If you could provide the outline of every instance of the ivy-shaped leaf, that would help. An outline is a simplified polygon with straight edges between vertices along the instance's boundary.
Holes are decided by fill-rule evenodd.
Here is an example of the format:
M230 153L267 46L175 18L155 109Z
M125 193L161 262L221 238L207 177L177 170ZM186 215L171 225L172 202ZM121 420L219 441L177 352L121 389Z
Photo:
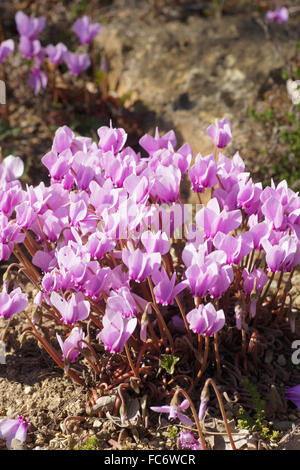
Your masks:
M165 369L171 376L174 372L175 366L177 362L178 362L180 358L175 356L166 354L162 354L159 363L159 365Z

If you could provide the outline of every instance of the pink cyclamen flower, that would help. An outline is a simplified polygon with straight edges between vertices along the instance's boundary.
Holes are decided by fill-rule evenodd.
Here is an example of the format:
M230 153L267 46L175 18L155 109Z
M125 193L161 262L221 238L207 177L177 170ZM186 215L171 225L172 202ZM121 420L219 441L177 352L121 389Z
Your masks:
M253 249L253 243L252 236L248 232L242 233L235 237L229 233L225 234L221 232L218 232L213 239L213 243L215 247L219 250L223 250L226 255L226 262L230 264L238 264L242 260L244 256L248 255Z
M120 128L113 128L111 122L110 127L106 126L103 126L98 129L97 132L99 139L98 147L104 152L112 151L116 155L123 147L125 143L127 138L127 134L124 129Z
M33 40L37 38L37 37L44 28L46 24L46 19L43 17L37 17L35 18L32 14L30 17L25 14L21 11L18 11L15 17L17 29L21 36L25 36L29 39Z
M282 203L276 198L272 196L266 200L261 207L261 211L270 225L270 227L276 230L284 229L285 221L284 207Z
M73 161L73 157L72 153L70 149L65 149L67 150L62 151L59 156L53 150L45 154L42 159L42 163L44 164L49 171L50 176L55 180L60 181L65 177L69 170L71 166Z
M16 157L12 155L8 155L0 164L0 173L3 178L8 182L12 181L21 177L24 171L24 164L21 158L20 157Z
M187 171L189 167L193 157L193 151L190 145L186 143L176 151L175 150L170 142L168 142L168 148L159 149L150 155L149 167L155 172L159 164L161 164L166 167L167 167L171 164L180 170L182 175Z
M90 303L84 300L84 295L80 292L76 294L72 294L72 298L68 301L55 292L52 292L50 299L52 305L58 310L61 315L63 323L68 324L73 324L79 321L87 319L89 315L90 311Z
M167 167L163 165L159 164L155 172L154 180L154 184L151 191L151 196L155 197L160 202L170 204L173 202L177 202L179 198L180 185L182 177L180 169L175 166L171 164Z
M225 323L225 317L223 309L217 311L212 303L209 303L205 305L201 304L199 307L194 309L187 314L187 320L190 326L190 329L194 332L206 336L210 336L216 333L221 329L222 329Z
M53 141L52 149L51 150L56 153L60 153L67 149L70 150L75 136L73 132L67 125L60 127L55 131L55 135Z
M280 271L289 272L296 266L300 263L300 246L297 238L287 234L280 239L278 243L272 245L269 240L264 240L262 244L265 254L266 262L268 267L271 272L276 272Z
M119 288L117 292L113 291L111 293L107 300L106 307L106 313L111 312L117 311L122 314L123 318L130 318L134 317L139 310L135 301L133 295L130 290L127 286L122 286L124 287Z
M156 151L163 148L167 149L170 142L172 144L172 148L176 146L177 142L175 134L173 130L171 130L165 134L161 137L160 137L159 133L158 128L156 128L155 135L153 138L150 134L146 134L140 139L139 143L141 146L143 148L151 155Z
M193 264L188 267L185 273L186 277L188 281L190 289L194 297L203 297L207 295L209 288L216 283L219 273L219 267L217 263L203 263L201 266L197 264Z
M158 270L161 262L161 257L160 253L150 253L150 254L142 252L140 249L132 250L133 249L127 250L124 249L122 252L122 259L124 263L128 269L129 277L137 282L142 282L146 280L149 275Z
M290 388L287 388L285 392L285 396L286 400L290 400L291 401L296 405L299 410L300 408L300 385L295 386Z
M75 76L79 75L81 73L89 68L91 64L91 62L90 58L88 54L76 54L69 51L67 52L66 52L64 56L64 60L70 72Z
M102 232L97 231L90 236L85 246L86 251L90 254L92 258L102 259L106 253L113 250L115 247L116 243L115 241L110 239Z
M192 425L192 421L186 416L181 412L184 411L189 407L189 403L187 399L184 399L181 404L176 404L171 402L171 404L170 405L158 406L151 407L151 411L152 410L159 413L167 413L169 414L168 419L174 419L178 418L183 424L187 426L191 426Z
M218 182L217 177L217 164L215 159L213 155L209 155L203 158L199 153L196 157L195 162L188 172L189 177L191 181L193 191L196 192L203 193L206 188L211 188L215 186Z
M196 439L194 435L191 431L184 431L180 432L179 437L180 445L181 449L198 450L203 450L201 444L200 439Z
M36 214L29 203L26 201L17 206L15 209L16 213L16 219L17 225L18 225L24 229L28 229L32 226L36 219Z
M0 43L0 64L2 64L4 59L11 53L14 51L14 42L11 38L7 40Z
M170 279L163 267L162 270L157 272L152 275L152 279L155 284L154 290L154 294L158 303L165 306L168 305L172 305L176 296L188 286L188 281L183 281L175 285L176 279L176 275L175 271Z
M289 20L289 12L287 8L285 7L279 7L272 11L271 10L266 13L266 18L268 21L276 23L281 24Z
M100 34L101 29L101 25L98 23L91 23L91 18L87 16L84 16L84 17L77 19L73 27L73 30L78 37L80 41L81 44L90 44L93 40L94 38Z
M62 351L62 358L64 361L67 357L70 362L75 362L77 359L80 353L76 348L81 347L86 347L86 345L81 341L86 337L81 327L74 327L69 335L64 342L60 336L60 335L56 334L57 339Z
M45 49L51 63L57 65L61 64L64 58L64 56L67 51L67 47L62 43L59 43L55 46L51 44L49 45Z
M22 293L21 289L17 288L8 293L7 286L6 282L3 287L2 292L0 292L0 317L9 318L13 315L19 313L23 311L27 308L28 300L26 294Z
M106 350L110 351L111 353L122 352L125 344L135 330L137 323L137 317L124 318L121 312L117 311L109 310L105 314L102 320L103 328L97 336L103 343Z
M27 432L31 424L22 416L20 416L16 419L6 418L0 422L0 439L6 439L6 445L9 450L13 439L17 439L21 442L25 442L27 436Z
M21 229L17 224L13 223L9 223L8 218L4 214L0 212L0 260L7 260L10 256L14 248L14 243L21 243L24 241L25 235L24 233L21 233Z
M226 119L222 119L221 121L216 121L215 125L211 125L208 127L206 132L208 136L212 138L214 145L218 147L219 148L223 148L227 146L232 139L232 127L230 121Z
M235 229L238 228L242 220L242 215L240 210L227 211L225 210L221 211L219 204L215 197L208 202L206 206L199 210L196 215L196 221L198 225L202 228L205 234L206 238L213 238L219 232L226 234Z
M209 393L208 393L206 388L204 388L202 394L201 392L201 397L198 414L199 419L201 422L204 418L207 410L207 407L209 399Z
M41 89L42 88L46 89L47 85L48 79L45 73L43 72L38 68L35 67L31 69L31 74L29 78L28 84L33 90L36 96L40 91Z
M167 254L170 248L170 242L165 232L159 231L155 233L150 231L144 231L141 236L141 240L148 254L149 253L159 252L162 255Z
M19 45L19 50L23 55L25 58L29 60L35 57L39 57L40 55L44 56L44 51L39 40L32 40L25 36L21 36L20 38Z
M257 292L261 292L263 288L266 284L268 280L268 276L266 274L262 269L258 268L253 269L253 271L249 273L247 269L245 268L243 269L244 289L244 290L246 294L251 294L251 293L255 288Z
M251 180L246 183L242 181L238 183L239 189L237 196L237 203L240 208L244 209L247 215L251 215L257 213L261 205L260 196L262 192L262 184L260 183L254 184Z

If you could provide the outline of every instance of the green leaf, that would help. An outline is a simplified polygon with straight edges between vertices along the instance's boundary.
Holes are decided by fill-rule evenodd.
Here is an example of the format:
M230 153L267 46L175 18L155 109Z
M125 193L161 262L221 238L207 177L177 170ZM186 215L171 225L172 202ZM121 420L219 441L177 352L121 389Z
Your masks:
M98 86L100 86L103 80L106 73L106 72L100 69L99 69L96 74L95 81Z
M162 354L159 363L159 365L162 367L171 375L174 373L176 363L180 360L180 358L175 356L166 354Z

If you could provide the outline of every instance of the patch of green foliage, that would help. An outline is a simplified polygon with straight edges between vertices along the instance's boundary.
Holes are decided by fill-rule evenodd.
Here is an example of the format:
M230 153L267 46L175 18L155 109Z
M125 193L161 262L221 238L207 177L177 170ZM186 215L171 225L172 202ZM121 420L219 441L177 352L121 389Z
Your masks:
M175 426L174 426L170 429L169 433L169 437L172 439L176 439L178 435L178 428Z
M71 120L69 124L69 127L76 133L80 135L85 135L90 137L93 138L98 135L97 134L97 130L101 125L101 124L98 119L93 116L77 116Z
M268 121L273 125L277 127L283 126L285 123L285 129L280 132L279 137L284 144L286 149L283 153L272 155L272 162L270 166L264 165L260 165L260 171L265 174L266 173L277 182L285 179L290 187L296 190L299 190L297 182L300 180L300 130L299 121L297 118L296 112L289 112L286 116L288 123L279 122L272 109L267 110L265 113L256 113L253 108L248 108L248 116L254 120L264 123ZM294 107L300 111L300 104Z
M159 365L165 369L171 376L174 372L176 363L181 359L175 356L166 354L162 354L160 358Z
M294 113L288 113L287 117L290 123L290 127L287 131L286 129L281 131L280 136L281 140L285 143L287 151L280 156L280 158L276 157L274 163L271 168L273 173L282 180L282 179L286 179L289 185L293 186L300 178L300 174L299 170L300 166L300 127L298 122ZM297 105L298 109L300 110L300 105Z
M256 121L262 122L271 121L274 117L274 112L272 108L268 109L265 113L263 112L257 113L254 109L253 107L249 107L248 110L248 117Z
M9 137L16 137L20 134L21 130L19 127L11 128L9 122L4 119L0 121L0 141L1 141Z
M99 450L100 448L100 443L99 439L95 436L93 436L89 438L83 446L78 446L78 445L74 447L74 450Z
M255 385L247 378L245 380L245 386L250 396L252 401L255 408L255 412L253 416L248 415L245 410L241 407L239 410L237 418L238 420L237 424L240 429L246 429L252 432L257 432L264 438L272 442L276 441L279 436L279 432L272 429L267 420L265 416L265 407L266 403L261 397Z

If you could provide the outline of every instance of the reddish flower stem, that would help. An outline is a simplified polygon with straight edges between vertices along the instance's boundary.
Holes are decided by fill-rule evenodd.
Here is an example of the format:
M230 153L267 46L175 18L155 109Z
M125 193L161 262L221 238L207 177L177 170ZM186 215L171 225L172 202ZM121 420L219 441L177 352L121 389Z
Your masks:
M188 401L194 418L198 433L201 444L203 450L208 450L206 444L204 435L201 426L197 412L193 403L190 397L186 391L181 388L178 388L175 393L174 397L180 394L182 394Z
M236 447L233 440L229 427L223 402L219 391L213 379L210 378L206 380L205 386L211 385L213 388L217 397L217 398L222 416L228 437L229 438L232 449L232 450L236 450Z
M59 357L54 349L41 335L38 331L35 326L26 312L24 312L25 315L33 330L34 331L28 330L24 333L27 334L31 334L36 337L36 338L43 346L50 356L62 370L65 370L64 364L63 362ZM67 373L71 378L81 386L85 386L84 382L72 371L68 369Z

